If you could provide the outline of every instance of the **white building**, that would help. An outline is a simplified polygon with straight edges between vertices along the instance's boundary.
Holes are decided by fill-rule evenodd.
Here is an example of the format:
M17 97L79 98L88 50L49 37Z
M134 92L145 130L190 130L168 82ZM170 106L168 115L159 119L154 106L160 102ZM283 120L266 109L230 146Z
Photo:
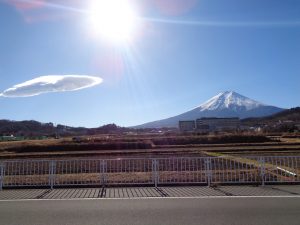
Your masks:
M197 119L196 122L196 129L200 131L233 131L238 130L240 125L240 121L238 117L226 118L202 117L204 118Z

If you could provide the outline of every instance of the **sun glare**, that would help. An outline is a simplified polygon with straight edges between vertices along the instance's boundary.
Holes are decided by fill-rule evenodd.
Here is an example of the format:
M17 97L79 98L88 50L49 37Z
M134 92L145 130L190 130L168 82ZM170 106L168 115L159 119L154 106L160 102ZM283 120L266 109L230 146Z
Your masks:
M137 16L133 6L129 2L128 0L93 0L89 10L90 18L89 16L92 32L95 34L100 35L104 37L110 41L116 42L123 41L127 41L132 39L137 25Z

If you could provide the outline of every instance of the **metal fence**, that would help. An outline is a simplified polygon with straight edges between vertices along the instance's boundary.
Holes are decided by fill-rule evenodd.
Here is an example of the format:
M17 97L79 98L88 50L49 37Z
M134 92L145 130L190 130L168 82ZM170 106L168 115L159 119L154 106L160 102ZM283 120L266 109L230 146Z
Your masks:
M154 159L144 158L98 159L48 160L28 160L0 161L0 189L12 187L43 187L78 186L83 185L87 186L92 185L96 186L113 185L152 185L156 186L160 185L183 184L197 184L201 185L224 184L255 184L282 183L300 183L299 172L300 174L300 156L280 156L246 157L224 156L222 157L200 157L158 158Z

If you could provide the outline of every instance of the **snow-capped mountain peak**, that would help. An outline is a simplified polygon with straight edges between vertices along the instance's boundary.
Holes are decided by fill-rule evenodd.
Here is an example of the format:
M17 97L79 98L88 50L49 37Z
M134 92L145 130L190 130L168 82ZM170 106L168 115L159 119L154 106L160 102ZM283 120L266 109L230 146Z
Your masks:
M199 106L181 114L171 117L164 119L151 122L136 126L136 128L150 128L173 127L178 127L178 122L185 120L195 120L204 117L216 117L220 118L225 117L239 117L240 119L252 117L261 117L271 115L278 112L282 111L284 109L273 106L263 104L259 102L246 97L237 93L233 91L226 91L218 94L210 99Z
M261 103L241 95L233 91L226 91L218 94L199 106L199 110L201 111L210 110L208 111L215 110L229 109L238 110L242 109L251 110L257 108L261 106L265 106L265 105Z

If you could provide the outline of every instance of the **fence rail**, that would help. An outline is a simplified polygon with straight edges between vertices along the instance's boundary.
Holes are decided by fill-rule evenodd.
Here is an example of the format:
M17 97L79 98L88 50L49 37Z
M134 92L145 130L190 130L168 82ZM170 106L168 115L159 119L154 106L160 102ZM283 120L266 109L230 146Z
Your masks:
M204 185L221 184L251 184L258 183L262 185L272 183L300 183L300 156L278 156L246 157L224 156L222 157L202 157L158 158L153 159L147 158L100 159L47 160L28 160L0 161L0 189L12 187L39 187L46 186L51 188L63 186L97 185L101 186L108 185L153 185L157 187L158 185L179 184L200 184Z

